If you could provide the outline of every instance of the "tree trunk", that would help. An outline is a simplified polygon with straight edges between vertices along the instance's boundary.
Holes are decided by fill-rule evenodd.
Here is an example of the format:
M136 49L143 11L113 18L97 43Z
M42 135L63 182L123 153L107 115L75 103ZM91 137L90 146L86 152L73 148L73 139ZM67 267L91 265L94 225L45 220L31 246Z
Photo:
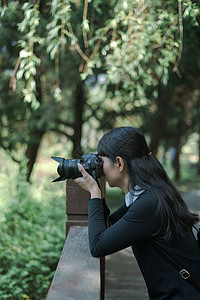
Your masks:
M83 153L82 151L81 142L82 135L83 117L84 105L86 101L84 91L84 84L83 82L79 82L77 85L75 95L75 118L73 127L74 129L74 134L72 140L73 144L72 157L75 158L80 158Z
M177 142L176 147L174 148L176 148L175 163L175 174L174 179L177 181L181 180L180 179L180 142L181 141Z
M45 127L43 121L41 127L43 128L39 128L38 123L38 121L45 117L43 115L44 112L40 105L40 107L37 110L33 111L29 120L29 137L28 146L26 152L26 156L28 159L27 168L28 166L27 181L30 181L30 177L37 157L38 152L41 142L43 136L46 131L44 127ZM42 104L42 91L40 75L41 75L40 69L38 67L37 72L35 80L36 78L36 97L41 106Z
M184 132L184 120L183 120L180 115L176 130L175 143L174 145L176 150L175 161L175 170L174 179L177 181L179 181L181 176L180 171L180 155L182 146L181 139L182 136ZM184 115L184 107L181 105L178 106L182 109L183 113L182 115Z
M200 175L200 95L197 102L197 125L198 123L197 127L198 125L197 129L198 128L197 132L198 132L198 156L197 171L197 175Z
M34 165L37 157L38 152L41 142L44 132L45 131L36 131L34 132L30 132L31 136L26 153L28 160L27 167L28 165L27 181L30 181L30 177L33 170Z
M199 159L198 157L197 171L197 175L200 175L200 132L199 130L199 134L198 147L198 153Z
M167 88L160 87L159 91L158 106L158 111L156 115L152 121L153 122L151 139L150 148L152 152L156 155L158 151L158 147L161 139L162 139L163 133L164 128L166 119L167 112L171 98L172 92L168 87Z

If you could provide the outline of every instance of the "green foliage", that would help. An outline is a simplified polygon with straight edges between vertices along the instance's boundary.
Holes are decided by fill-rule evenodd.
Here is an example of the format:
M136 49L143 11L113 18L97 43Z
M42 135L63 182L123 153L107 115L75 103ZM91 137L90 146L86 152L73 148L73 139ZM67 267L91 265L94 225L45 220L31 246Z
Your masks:
M99 55L94 60L93 67L98 60L98 64L107 68L106 76L106 84L110 83L115 85L115 93L122 93L122 95L128 97L129 101L145 99L148 96L146 92L149 87L154 88L161 82L163 85L167 85L169 77L169 70L176 62L180 53L182 45L182 37L179 32L182 20L182 12L178 10L177 2L149 1L145 3L140 1L119 1L114 10L115 14L106 27L102 28L104 30L109 26L109 32L110 36L109 40L103 40L103 46ZM187 3L187 7L194 11L191 5ZM96 32L97 37L100 37L99 31ZM105 60L101 59L104 55Z
M51 59L55 58L56 54L58 54L61 46L63 50L66 44L68 37L72 37L72 35L66 28L71 16L71 8L70 1L61 1L56 0L52 1L51 10L52 17L51 21L47 24L47 28L48 32L47 41L48 44L47 51L50 55Z
M27 83L26 87L23 91L24 97L24 101L30 103L34 109L38 108L40 104L36 98L36 83L35 79L36 71L36 66L40 64L41 60L34 53L34 44L36 43L43 44L43 39L37 33L37 28L40 22L40 15L38 2L34 5L29 3L25 3L22 8L24 12L24 17L22 21L18 25L19 31L20 31L25 33L24 39L18 42L22 48L19 55L21 59L19 68L17 72L17 79L19 80L24 76Z
M42 139L47 132L53 131L66 137L74 145L73 154L81 152L81 138L82 126L98 129L106 129L126 123L147 128L148 133L153 132L156 127L162 132L162 126L150 126L149 123L159 122L155 117L163 107L162 90L176 89L176 85L180 84L179 79L189 80L194 90L193 82L198 83L199 66L197 50L199 49L199 1L164 1L160 0L144 1L134 0L106 1L102 0L90 1L77 1L63 0L41 1L30 3L26 1L12 1L4 2L6 6L0 8L1 18L0 35L3 37L0 42L0 87L1 97L0 102L1 146L9 151L16 160L17 150L26 153L29 158L30 174ZM167 111L163 108L163 115L167 116ZM95 88L102 91L95 94ZM170 127L166 126L166 131L171 131ZM172 101L170 96L165 102ZM196 112L196 104L192 112ZM195 26L197 32L193 34Z
M4 195L8 196L3 201L3 207L0 207L4 214L0 219L1 228L0 241L0 275L0 299L45 299L52 278L57 265L64 242L64 226L65 220L64 199L55 202L55 194L52 196L48 195L48 199L44 197L44 191L40 190L37 194L31 185L25 181L26 175L26 168L22 164L20 173L15 175L18 181L12 182L11 186L6 187L13 192L7 191ZM1 178L5 181L1 184L5 186L8 179L0 174Z
M183 2L185 10L184 8L184 10L183 17L186 18L190 19L193 25L193 26L197 26L198 28L199 24L198 21L197 21L200 15L199 4L200 4L199 1L196 1L196 4L194 1L188 0Z

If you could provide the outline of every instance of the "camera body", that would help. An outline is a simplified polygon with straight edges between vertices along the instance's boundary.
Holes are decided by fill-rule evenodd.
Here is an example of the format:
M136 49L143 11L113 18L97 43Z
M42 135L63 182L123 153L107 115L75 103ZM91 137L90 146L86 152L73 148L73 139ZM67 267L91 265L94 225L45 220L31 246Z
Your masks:
M82 175L78 168L78 163L82 164L85 170L96 180L102 176L103 174L103 162L100 156L96 154L89 154L84 155L79 159L68 159L57 157L50 157L59 163L58 167L57 168L57 172L61 176L51 182L55 182L62 181L68 179L74 179L80 177L82 177Z

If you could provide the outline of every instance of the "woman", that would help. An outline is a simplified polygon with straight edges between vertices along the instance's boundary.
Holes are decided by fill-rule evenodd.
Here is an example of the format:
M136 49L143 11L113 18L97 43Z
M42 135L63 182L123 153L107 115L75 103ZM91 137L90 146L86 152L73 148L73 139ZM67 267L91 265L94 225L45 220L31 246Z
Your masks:
M200 300L200 291L189 282L190 279L183 279L175 267L159 252L160 248L188 271L198 280L200 272L200 251L196 240L192 232L192 226L198 222L198 216L190 212L180 195L170 181L161 165L155 156L150 152L145 139L141 131L132 127L123 127L111 130L104 135L99 142L97 150L103 161L103 172L110 187L118 187L125 192L125 203L113 215L108 216L108 210L102 197L101 192L95 180L84 170L83 166L79 164L79 169L83 176L75 181L91 193L91 198L88 203L88 221L90 250L93 256L98 257L107 255L131 246L146 283L150 299L169 299L176 300L181 299ZM105 218L106 213L109 220L109 225L107 229ZM187 272L185 278L190 277Z

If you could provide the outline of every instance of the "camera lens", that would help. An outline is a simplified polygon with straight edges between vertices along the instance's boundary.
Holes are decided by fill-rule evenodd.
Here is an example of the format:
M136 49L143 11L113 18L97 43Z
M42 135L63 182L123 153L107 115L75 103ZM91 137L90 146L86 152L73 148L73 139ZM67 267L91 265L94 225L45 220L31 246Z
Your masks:
M77 165L82 162L81 161L80 159L63 159L62 163L58 166L58 173L62 178L67 179L74 179L80 176L80 172Z
M103 173L102 160L100 156L96 154L85 154L87 155L83 155L80 159L68 159L57 157L51 157L60 164L57 166L57 171L60 176L60 177L52 181L54 182L63 181L61 180L70 179L74 179L80 177L82 177L82 175L78 168L78 163L82 164L86 171L96 180L101 177Z

